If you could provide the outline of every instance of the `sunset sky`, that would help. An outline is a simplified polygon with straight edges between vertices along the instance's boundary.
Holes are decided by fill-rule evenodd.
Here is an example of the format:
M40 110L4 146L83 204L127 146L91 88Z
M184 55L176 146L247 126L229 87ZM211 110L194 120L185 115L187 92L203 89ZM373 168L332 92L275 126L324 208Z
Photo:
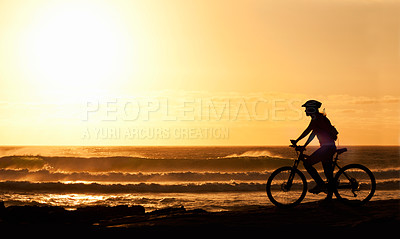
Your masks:
M0 0L0 145L287 145L290 138L297 138L310 122L300 105L309 99L316 99L322 102L328 117L339 131L339 145L399 145L400 127L400 1L334 0L284 0L280 1L256 0L193 0L148 0L144 1L102 0Z

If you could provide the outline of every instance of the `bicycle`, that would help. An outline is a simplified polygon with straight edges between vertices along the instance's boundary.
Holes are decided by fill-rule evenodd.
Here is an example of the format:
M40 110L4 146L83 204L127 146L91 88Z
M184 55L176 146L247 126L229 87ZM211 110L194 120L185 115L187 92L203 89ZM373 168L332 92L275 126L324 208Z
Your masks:
M347 151L347 148L342 148L335 151L336 156L333 160L333 170L338 169L337 173L335 175L332 183L328 183L327 191L324 193L328 194L326 199L331 199L333 194L334 194L339 201L349 205L362 205L369 201L373 196L376 188L376 182L373 173L366 167L360 164L349 164L343 167L338 166L339 155ZM306 150L304 146L299 146L294 144L289 146L294 148L298 156L298 157L294 162L293 166L287 166L279 168L272 173L268 179L266 186L266 192L271 202L278 207L293 207L301 203L301 201L305 198L307 191L307 181L305 176L298 168L299 162L309 157L303 153Z

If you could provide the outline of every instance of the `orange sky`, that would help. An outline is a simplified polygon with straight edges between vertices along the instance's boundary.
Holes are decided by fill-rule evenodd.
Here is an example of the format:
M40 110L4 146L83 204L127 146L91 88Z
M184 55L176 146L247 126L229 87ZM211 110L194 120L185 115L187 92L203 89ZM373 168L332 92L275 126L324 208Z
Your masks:
M45 145L53 144L94 145L286 145L290 138L296 138L307 125L309 120L304 114L301 103L309 98L321 100L329 118L339 131L340 144L399 145L400 121L400 96L399 92L400 60L400 5L399 1L321 0L305 1L299 0L267 1L263 0L199 1L174 0L168 1L155 0L141 1L104 0L30 1L0 1L0 144Z

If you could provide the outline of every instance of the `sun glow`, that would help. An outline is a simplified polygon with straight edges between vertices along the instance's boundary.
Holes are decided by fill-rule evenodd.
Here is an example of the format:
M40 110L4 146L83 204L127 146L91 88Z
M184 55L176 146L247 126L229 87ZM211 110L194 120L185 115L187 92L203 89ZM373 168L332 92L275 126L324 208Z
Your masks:
M79 95L79 91L86 96L93 90L105 89L115 82L125 71L123 62L127 62L125 51L128 45L120 23L116 20L115 13L107 6L86 2L86 3L70 1L68 2L55 4L42 10L32 22L25 33L20 56L28 70L29 79L34 82L36 87L40 87L42 91L52 92L54 94L68 94Z
M399 74L399 15L400 5L398 1L366 1L353 0L313 1L299 0L277 1L148 0L144 1L124 0L10 0L0 2L0 144L17 145L263 145L287 144L289 138L299 133L310 122L300 107L307 99L316 99L322 102L330 120L340 132L340 144L360 144L399 145ZM229 132L227 139L206 137L195 132L215 132ZM149 132L146 137L134 138L134 132ZM186 132L194 132L195 139L182 137ZM171 132L168 134L152 134L152 132Z

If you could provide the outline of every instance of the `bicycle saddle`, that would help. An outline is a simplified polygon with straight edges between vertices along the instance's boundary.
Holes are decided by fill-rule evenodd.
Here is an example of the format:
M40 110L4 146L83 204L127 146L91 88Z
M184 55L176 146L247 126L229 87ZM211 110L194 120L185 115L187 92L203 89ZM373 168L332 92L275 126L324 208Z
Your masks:
M338 149L337 148L336 153L339 155L347 151L347 148L343 148L342 149Z

